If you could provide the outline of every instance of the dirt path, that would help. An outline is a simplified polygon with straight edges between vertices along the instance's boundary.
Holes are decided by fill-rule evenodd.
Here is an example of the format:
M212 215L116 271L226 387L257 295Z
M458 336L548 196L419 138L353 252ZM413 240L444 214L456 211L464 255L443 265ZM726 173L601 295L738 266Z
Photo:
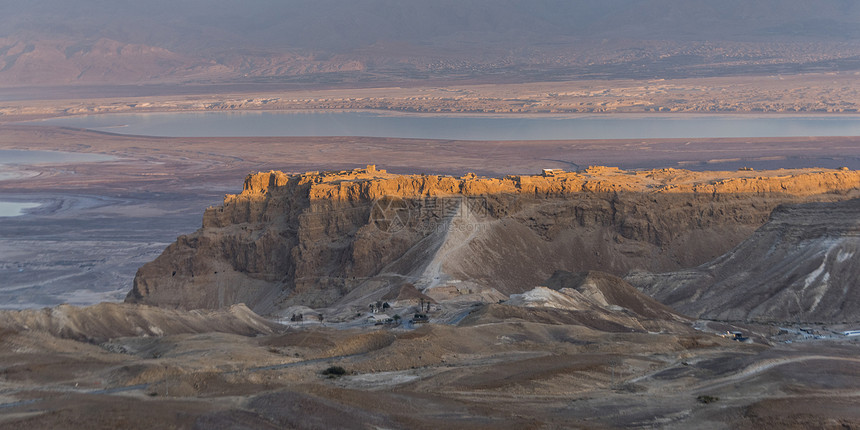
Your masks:
M694 392L703 392L716 389L741 380L753 377L759 374L780 366L797 363L816 360L841 361L856 363L860 364L860 359L856 358L826 356L818 355L805 356L775 359L768 359L752 364L739 372L692 387Z

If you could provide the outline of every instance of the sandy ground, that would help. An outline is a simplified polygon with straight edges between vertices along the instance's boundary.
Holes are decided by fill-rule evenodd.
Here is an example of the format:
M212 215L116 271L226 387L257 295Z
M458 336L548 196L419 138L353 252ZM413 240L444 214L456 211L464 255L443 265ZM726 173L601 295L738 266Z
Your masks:
M437 428L444 426L462 428L792 428L856 426L860 421L855 405L860 398L860 361L856 357L856 340L819 340L772 346L734 342L712 334L678 327L675 333L605 333L574 325L555 325L513 320L459 327L431 324L412 330L373 327L349 329L292 326L283 333L253 337L214 333L118 338L98 345L61 339L37 332L5 332L0 340L0 427L46 428ZM333 365L345 368L345 376L326 376L323 371Z
M471 80L435 80L404 81L395 86L366 85L357 87L346 84L281 84L105 86L5 88L6 99L0 99L0 123L25 118L96 113L166 111L235 110L239 109L272 110L369 109L392 112L429 113L490 113L501 114L686 112L691 113L860 113L860 83L856 70L824 73L781 74L671 79L585 79L566 81L555 79L544 82L513 83L505 82L487 83L489 76Z

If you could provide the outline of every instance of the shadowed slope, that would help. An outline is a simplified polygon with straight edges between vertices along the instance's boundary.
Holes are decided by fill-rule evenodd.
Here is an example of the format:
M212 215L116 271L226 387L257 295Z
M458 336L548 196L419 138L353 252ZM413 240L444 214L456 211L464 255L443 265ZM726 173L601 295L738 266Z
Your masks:
M818 203L782 206L773 212L770 220L739 246L713 261L690 270L660 274L634 273L626 279L664 303L691 315L707 318L725 320L795 321L800 322L860 322L860 199L836 203Z

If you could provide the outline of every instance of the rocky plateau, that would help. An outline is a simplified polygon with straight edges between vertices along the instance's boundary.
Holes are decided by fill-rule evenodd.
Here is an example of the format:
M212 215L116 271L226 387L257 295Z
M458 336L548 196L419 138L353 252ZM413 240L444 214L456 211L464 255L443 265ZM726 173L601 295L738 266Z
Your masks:
M842 222L826 230L832 234L851 233L853 202L839 203L860 196L860 172L822 169L764 171L698 172L679 170L625 171L615 168L593 167L577 172L549 171L540 176L479 177L475 176L393 175L369 165L366 169L298 174L271 172L248 175L242 194L227 196L221 206L206 209L201 230L181 237L158 258L140 269L126 301L173 308L212 309L243 303L260 314L276 314L293 306L335 309L345 315L352 304L378 300L387 292L409 284L433 299L467 294L489 303L531 290L559 270L574 272L597 270L620 276L638 272L636 286L696 316L696 305L682 303L684 289L649 284L643 272L673 272L699 266L760 239L774 222L755 232L770 219L790 210L780 205L812 202L842 208ZM805 279L824 280L822 261L852 265L853 250L828 251L794 270L809 269ZM815 236L817 230L794 223L793 231ZM741 276L732 264L719 279ZM737 309L738 320L747 314Z

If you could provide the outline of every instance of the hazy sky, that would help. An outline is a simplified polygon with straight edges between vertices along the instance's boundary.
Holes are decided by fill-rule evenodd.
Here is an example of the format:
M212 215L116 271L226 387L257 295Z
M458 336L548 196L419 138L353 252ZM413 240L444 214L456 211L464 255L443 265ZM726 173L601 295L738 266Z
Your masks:
M432 44L475 41L514 40L537 42L558 37L678 39L691 40L729 39L752 40L809 37L835 39L850 39L860 37L860 2L853 0L531 0L524 1L504 0L243 0L30 0L26 1L2 1L0 8L0 35L41 37L46 34L83 39L104 37L129 43L142 43L182 50L259 47L345 50L380 42L403 41Z
M219 82L255 79L257 83L297 76L317 76L313 82L422 79L432 76L480 78L505 75L506 79L653 78L758 73L860 70L860 0L291 0L0 0L0 86L61 85L70 83Z

